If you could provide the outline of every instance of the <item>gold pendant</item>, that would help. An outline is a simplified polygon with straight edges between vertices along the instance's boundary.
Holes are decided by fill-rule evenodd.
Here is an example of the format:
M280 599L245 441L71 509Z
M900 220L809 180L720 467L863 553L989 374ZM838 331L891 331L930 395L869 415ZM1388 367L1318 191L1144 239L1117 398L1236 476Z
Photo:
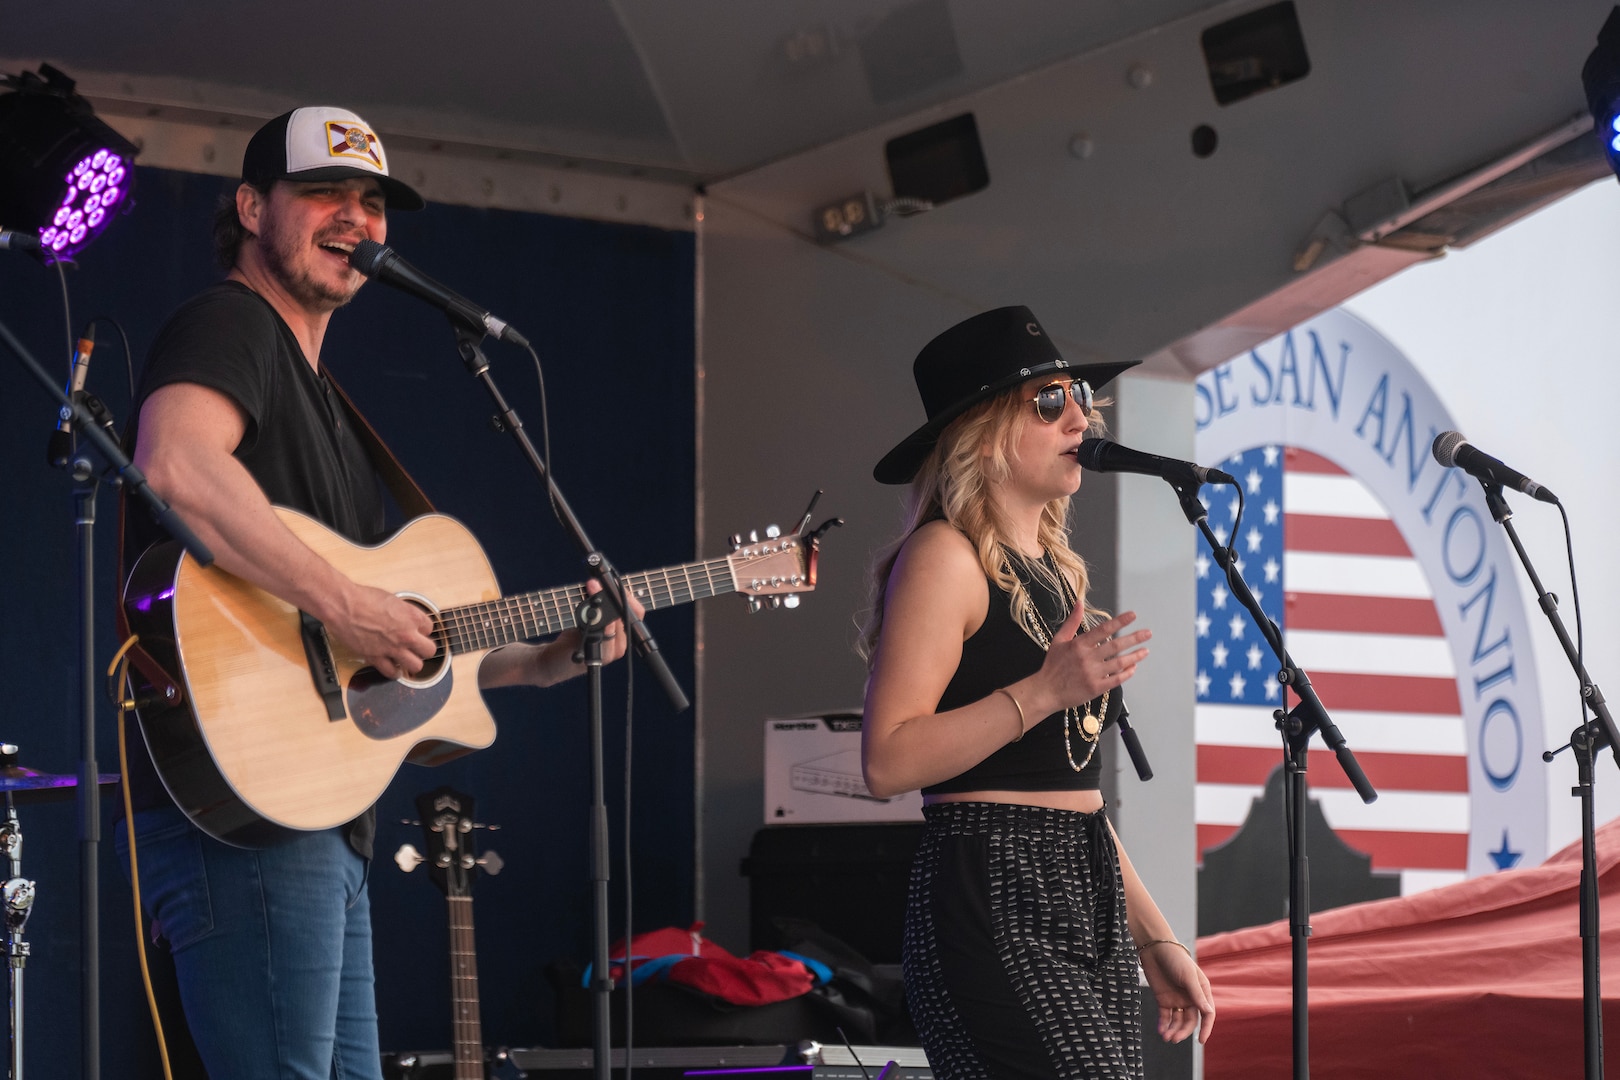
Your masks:
M1088 740L1095 740L1099 735L1102 728L1102 722L1100 718L1088 710L1081 718L1080 727L1083 734Z

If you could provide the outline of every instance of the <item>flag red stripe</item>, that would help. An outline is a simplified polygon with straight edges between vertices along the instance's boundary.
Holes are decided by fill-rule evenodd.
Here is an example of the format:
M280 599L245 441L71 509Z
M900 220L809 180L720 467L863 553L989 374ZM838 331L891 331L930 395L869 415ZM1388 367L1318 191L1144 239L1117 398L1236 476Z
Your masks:
M1469 789L1466 757L1432 754L1358 751L1356 757L1373 786L1380 790L1397 790L1466 793ZM1275 748L1243 747L1200 744L1197 748L1197 780L1201 783L1241 784L1262 787L1273 770L1281 763L1281 746ZM1310 750L1307 763L1309 787L1347 789L1352 786L1330 750ZM1354 751L1354 731L1348 734Z
M1292 472L1337 475L1348 475L1346 471L1330 460L1310 451L1295 447L1286 447L1284 459L1285 471Z
M1307 672L1318 696L1329 711L1342 710L1459 715L1461 711L1456 681L1451 678L1358 674L1327 672Z
M1284 544L1286 550L1362 555L1411 557L1411 552L1394 522L1390 520L1325 516L1288 513L1284 518Z
M1342 829L1334 831L1346 845L1371 856L1373 870L1391 870L1411 868L1449 870L1467 870L1468 836L1460 833L1429 833Z
M1443 628L1433 601L1425 598L1397 598L1288 592L1285 598L1285 626L1290 629L1359 632L1378 632L1420 636L1443 636Z
M1467 867L1467 835L1452 833L1413 833L1367 830L1334 830L1339 839L1352 848L1370 856L1373 870L1427 869L1464 871ZM1202 863L1205 851L1230 839L1237 832L1238 826L1198 824L1197 829L1198 858Z

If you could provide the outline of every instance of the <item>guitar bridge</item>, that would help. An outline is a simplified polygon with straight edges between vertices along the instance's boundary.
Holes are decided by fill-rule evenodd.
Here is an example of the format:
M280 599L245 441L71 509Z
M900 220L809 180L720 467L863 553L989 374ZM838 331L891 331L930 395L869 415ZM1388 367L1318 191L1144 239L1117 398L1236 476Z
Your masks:
M340 721L347 718L342 689L338 679L329 637L322 622L307 613L301 611L301 636L312 681L324 704L330 721Z

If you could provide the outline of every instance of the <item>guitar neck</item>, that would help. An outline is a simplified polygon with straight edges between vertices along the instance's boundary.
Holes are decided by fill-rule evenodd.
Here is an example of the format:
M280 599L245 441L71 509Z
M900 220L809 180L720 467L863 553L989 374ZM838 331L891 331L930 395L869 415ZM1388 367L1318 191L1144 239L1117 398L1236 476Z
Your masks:
M438 616L443 638L452 653L481 651L516 642L552 635L577 626L577 609L587 596L584 585L572 585L442 610ZM737 591L729 558L717 558L622 576L625 585L646 610L662 609Z
M454 1080L484 1080L485 1072L471 895L452 895L448 897L449 915L454 1041Z

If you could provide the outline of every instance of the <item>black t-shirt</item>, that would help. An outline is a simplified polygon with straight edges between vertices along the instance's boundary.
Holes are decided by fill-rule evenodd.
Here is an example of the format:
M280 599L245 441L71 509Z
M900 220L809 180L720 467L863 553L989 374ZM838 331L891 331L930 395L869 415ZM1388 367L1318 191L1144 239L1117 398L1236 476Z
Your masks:
M292 330L263 298L241 283L227 280L210 287L183 304L160 330L146 361L127 440L131 452L138 441L139 409L154 391L177 382L198 384L223 393L239 404L247 418L246 430L233 455L250 472L272 503L302 511L357 543L375 543L386 535L385 507L377 474L337 395L325 377L310 367ZM129 786L136 807L162 805L168 798L148 759L140 755L130 761ZM142 512L128 514L125 539L125 565L166 534ZM350 845L369 858L375 826L374 812L368 812L349 826Z
M1070 766L1070 754L1080 763L1094 747L1070 723L1068 732L1069 750L1064 747L1064 715L1059 711L1034 724L1019 741L1011 741L960 775L922 789L925 795L990 790L1023 791L1100 790L1101 754L1095 752L1078 772ZM1019 625L1012 612L1012 597L987 577L990 595L985 621L963 644L961 659L936 708L943 712L975 702L1040 669L1046 652ZM1064 599L1042 585L1040 578L1025 574L1026 589L1049 627L1059 626L1067 615ZM1103 729L1116 723L1123 703L1123 688L1115 687L1108 696Z

